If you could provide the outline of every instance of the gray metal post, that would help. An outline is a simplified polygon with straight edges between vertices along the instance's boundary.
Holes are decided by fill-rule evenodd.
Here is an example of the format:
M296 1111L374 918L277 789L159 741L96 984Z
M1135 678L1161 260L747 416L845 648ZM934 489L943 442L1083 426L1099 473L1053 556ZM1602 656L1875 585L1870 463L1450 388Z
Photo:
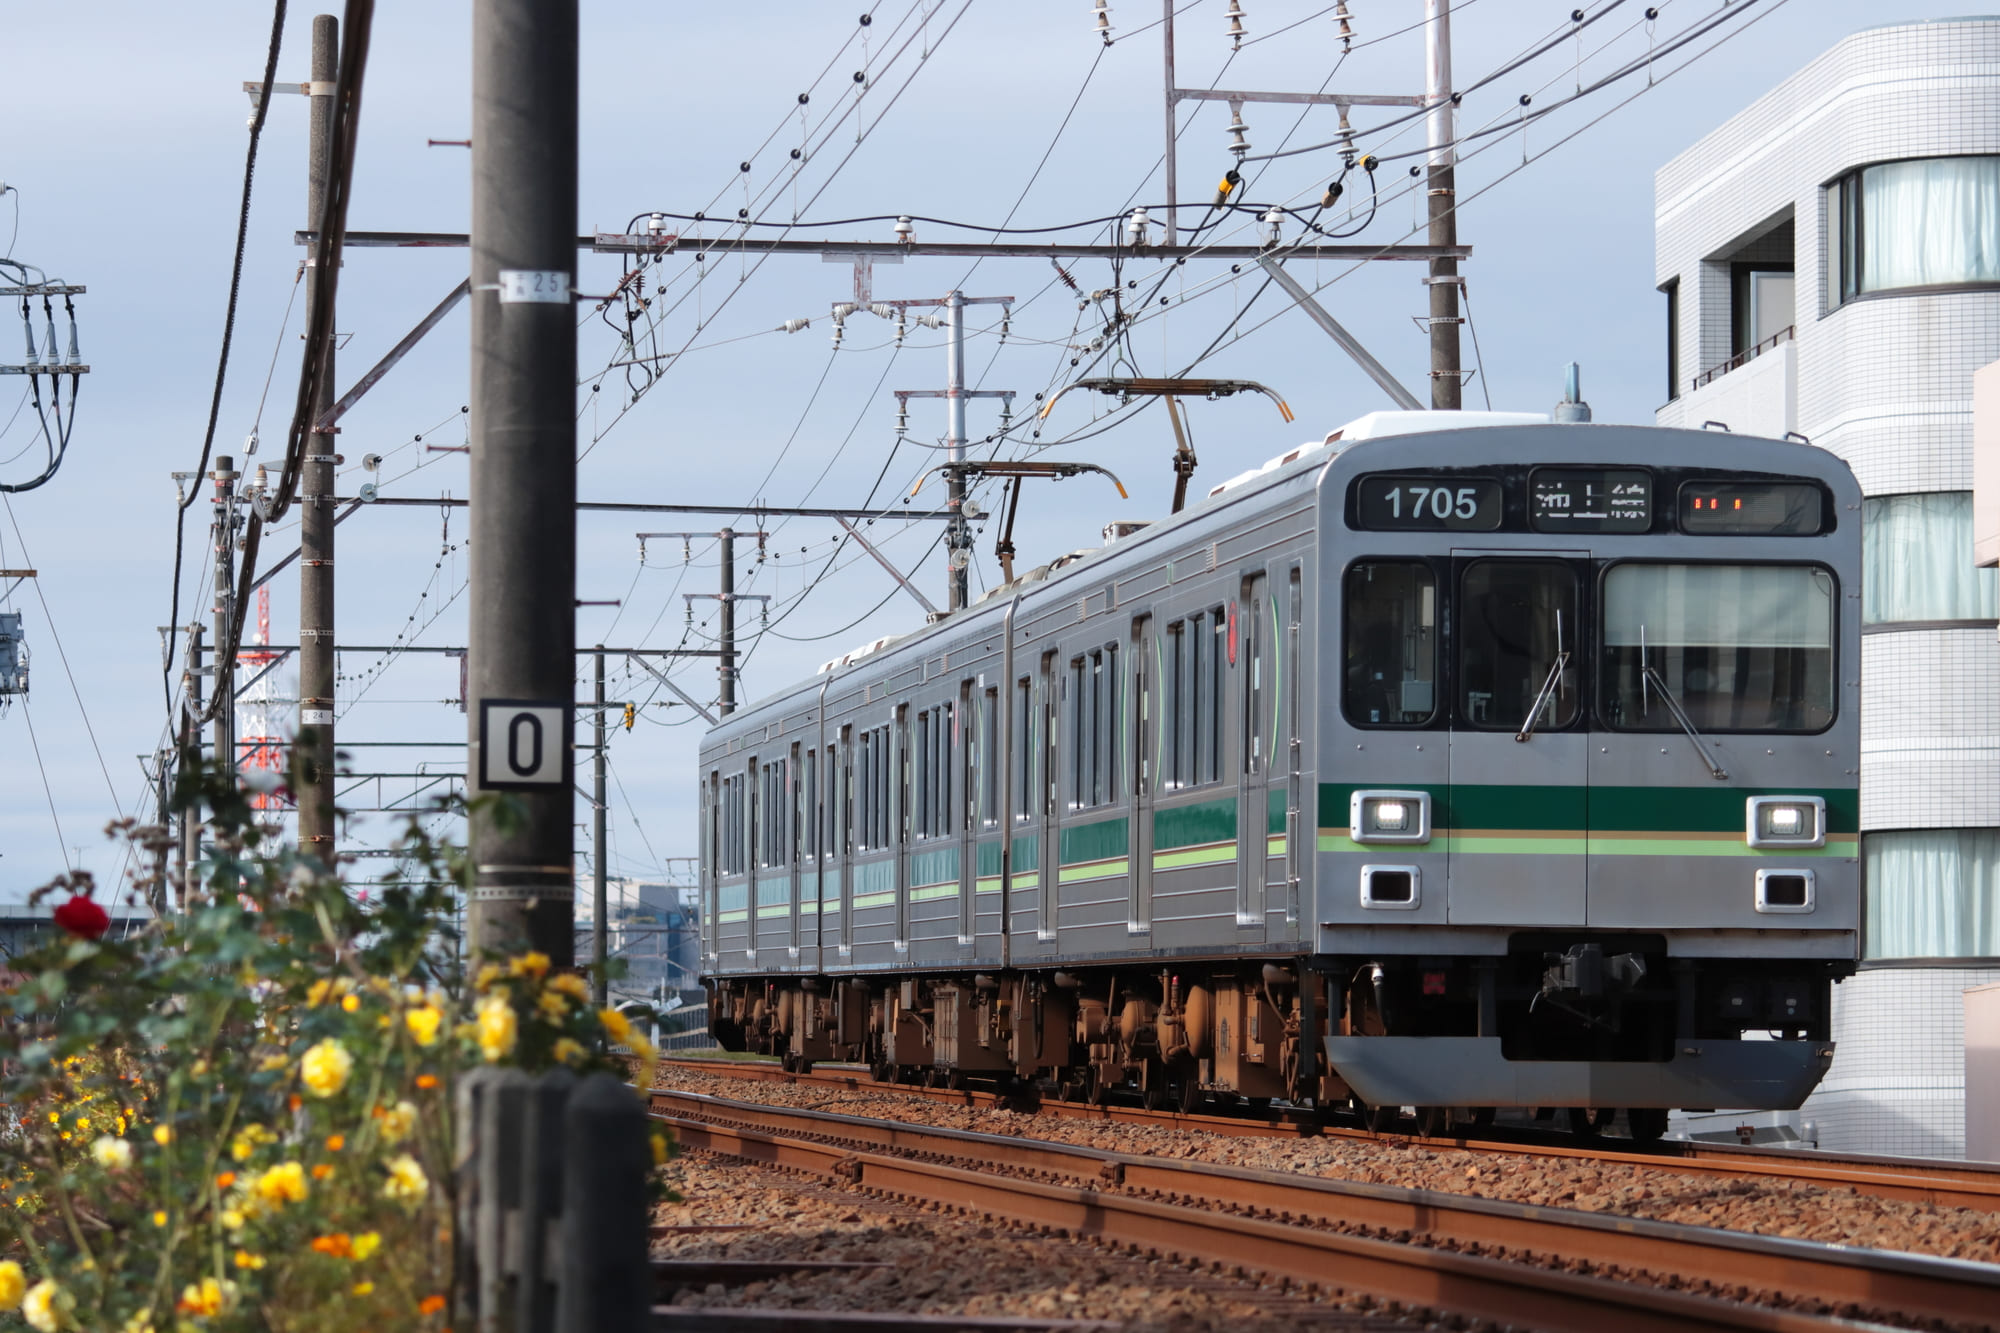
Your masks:
M966 305L962 292L953 289L945 299L949 323L947 345L947 462L956 465L964 463L967 438L965 384L965 333ZM963 609L968 603L967 563L970 543L963 508L966 487L963 475L955 469L948 472L948 509L951 516L947 534L949 570L948 607L952 612Z
M476 1109L474 1150L476 1206L473 1241L478 1270L476 1330L480 1333L511 1333L517 1302L519 1243L509 1244L519 1235L525 1168L525 1131L534 1084L533 1078L518 1068L500 1069L485 1085Z
M645 1105L632 1088L610 1074L596 1073L583 1080L569 1099L564 1125L566 1142L557 1328L560 1333L604 1333L608 1330L637 1330L649 1327L653 1282L649 1261L646 1179L652 1167Z
M1428 241L1434 245L1456 245L1454 117L1451 99L1452 83L1450 27L1450 0L1427 0L1426 46L1429 162L1428 169ZM1460 282L1456 259L1444 258L1429 261L1429 327L1431 346L1431 400L1433 409L1457 410L1461 407L1460 310Z
M468 787L475 797L489 793L520 756L482 753L481 739L491 700L493 720L509 737L532 732L530 784L506 791L516 808L508 818L476 803L470 825L473 877L469 947L476 952L534 947L562 968L574 961L574 756L568 742L574 697L576 337L574 311L578 128L578 0L475 0L473 19L471 355L470 586ZM558 738L537 717L557 719ZM553 770L538 759L553 749Z
M300 850L332 867L335 859L334 768L334 653L335 641L334 536L335 435L314 430L309 436L300 473L299 725L293 758ZM321 13L312 20L311 90L325 89L310 96L307 220L316 233L324 234L335 102L330 90L338 74L339 26L335 16ZM312 412L316 422L333 404L333 347L332 339L323 351L326 368ZM314 319L313 285L308 282L305 324L310 329ZM308 262L321 262L316 244Z
M235 482L239 474L234 470L232 457L217 456L215 470L209 475L215 484L213 629L219 645L228 642L233 618L235 578ZM222 774L233 778L237 767L235 731L233 672L218 655L213 694L218 700L213 726L215 762Z
M155 844L153 881L148 891L148 905L157 918L163 919L172 901L169 886L169 846L167 832L173 827L171 810L173 750L165 745L155 752L156 805L161 833Z
M569 1070L559 1067L541 1073L529 1095L523 1139L525 1161L517 1242L518 1296L514 1326L518 1333L554 1333L560 1267L553 1238L563 1208L564 1120L567 1103L578 1081Z
M180 739L181 764L192 765L198 773L202 762L200 732L195 720L203 709L202 665L203 651L203 627L196 623L189 627L186 682ZM197 891L201 812L197 802L181 812L178 875L182 910L186 910L193 902Z
M735 711L737 696L737 669L735 623L734 531L728 527L719 532L720 566L719 577L720 639L718 715L726 717Z
M1163 0L1164 101L1165 105L1164 176L1165 197L1167 205L1164 228L1164 243L1169 246L1176 245L1177 181L1175 71L1174 0Z
M596 646L594 677L595 691L593 822L593 923L592 940L593 990L595 1002L601 1009L608 1004L608 983L605 973L608 949L607 859L607 733L605 708L605 657L601 643Z

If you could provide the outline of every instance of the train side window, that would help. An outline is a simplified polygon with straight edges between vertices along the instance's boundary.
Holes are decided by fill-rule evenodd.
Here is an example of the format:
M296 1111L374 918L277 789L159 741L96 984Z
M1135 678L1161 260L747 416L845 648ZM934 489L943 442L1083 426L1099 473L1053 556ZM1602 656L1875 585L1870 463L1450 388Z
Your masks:
M822 812L818 796L819 756L817 751L809 749L804 752L803 766L800 771L803 785L801 800L803 813L802 824L803 840L802 859L809 863L817 861L820 852L822 833Z
M855 806L853 762L855 757L852 726L841 728L841 739L837 746L829 746L829 778L838 785L835 796L837 824L834 846L840 855L851 855L854 850Z
M1201 745L1200 782L1211 783L1220 780L1222 773L1222 744L1224 729L1228 620L1224 608L1217 606L1210 614L1210 643L1207 658L1209 673L1203 684L1202 716L1204 729Z
M1089 753L1091 734L1088 724L1089 714L1087 664L1084 656L1071 659L1066 686L1064 739L1068 747L1069 807L1076 808L1089 804L1090 760Z
M1099 741L1097 746L1098 760L1095 791L1099 804L1114 803L1118 797L1121 684L1118 647L1114 642L1092 657L1100 682L1098 718Z
M1184 785L1186 780L1185 755L1186 719L1189 703L1186 685L1186 628L1184 622L1176 621L1166 626L1162 642L1161 661L1162 671L1161 786L1170 790Z
M1476 728L1518 731L1531 724L1539 730L1570 726L1578 713L1578 599L1575 572L1567 565L1556 561L1482 560L1467 566L1459 582L1459 713L1465 723Z
M980 714L978 771L980 779L981 822L984 827L995 827L999 821L999 760L997 747L999 718L999 688L992 687L985 690Z
M1034 814L1032 795L1035 790L1034 777L1037 728L1033 724L1031 679L1023 676L1015 684L1015 706L1013 712L1011 746L1016 759L1012 797L1014 816L1017 822L1028 821Z
M920 839L929 837L931 833L930 823L933 813L931 797L935 764L934 737L934 715L929 709L918 713L916 732L916 745L913 759L915 774L913 797L915 807L914 814L915 836Z
M1435 576L1422 561L1361 561L1349 567L1344 578L1343 705L1347 721L1361 727L1417 726L1429 722L1437 712L1438 620Z

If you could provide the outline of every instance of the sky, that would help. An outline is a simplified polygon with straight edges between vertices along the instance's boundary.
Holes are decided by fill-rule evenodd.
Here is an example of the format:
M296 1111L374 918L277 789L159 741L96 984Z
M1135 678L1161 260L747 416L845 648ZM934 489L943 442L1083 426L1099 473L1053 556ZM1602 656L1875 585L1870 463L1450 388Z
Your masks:
M0 897L18 898L72 864L114 882L124 864L106 821L153 813L141 760L165 740L162 627L171 623L178 472L197 467L214 389L248 138L244 80L262 77L272 8L234 0L175 6L111 1L21 10L0 60L0 252L74 284L85 375L69 455L55 480L0 507L0 567L36 567L37 581L0 589L0 611L20 611L33 660L31 692L0 713ZM1049 227L1161 204L1162 62L1158 4L1113 0L1107 47L1084 0L873 0L633 7L582 0L580 232L619 231L649 211L804 222L906 214L993 226ZM1953 13L1898 0L1695 0L1588 4L1595 21L1575 36L1568 0L1457 0L1452 55L1461 89L1553 37L1551 50L1464 98L1461 130L1496 126L1458 168L1469 313L1467 407L1547 411L1575 359L1598 420L1648 423L1664 392L1664 300L1653 287L1654 170L1839 39L1863 28ZM916 399L899 443L894 391L942 387L942 335L857 314L834 346L828 308L853 296L852 268L811 258L680 255L648 270L635 368L619 311L579 307L579 494L584 500L892 507L941 456L942 404ZM1301 312L1228 263L1197 258L1177 267L1134 260L1118 276L1166 299L1132 327L1115 373L1252 378L1282 394L1297 424L1256 395L1190 404L1196 492L1390 402ZM470 122L469 4L380 5L367 61L350 228L461 233L468 227L468 170ZM225 376L214 449L251 466L280 456L297 388L302 308L294 230L304 226L306 99L277 96L261 139L233 353ZM1175 29L1180 87L1411 94L1424 90L1423 0L1350 0L1352 51L1318 0L1259 0L1233 53L1221 0L1181 0ZM922 610L829 522L770 519L763 552L739 542L739 591L770 596L767 618L743 608L743 696L772 694L853 646L921 624ZM338 529L338 625L342 644L464 645L465 515L424 506L364 509ZM467 492L466 423L468 323L463 305L343 419L339 489L422 499ZM1077 392L1056 406L1040 437L1018 428L1003 455L1098 462L1125 479L1129 501L1089 477L1030 489L1015 533L1022 567L1098 541L1105 522L1165 514L1173 436L1158 407L1108 416L1110 402ZM708 527L714 519L588 514L578 521L579 599L579 644L711 647L717 560L711 539L637 541L638 531ZM1102 325L1044 260L915 258L874 268L875 297L1015 296L1004 338L990 306L971 327L967 359L978 388L1015 390L1024 417ZM439 653L342 652L339 736L355 772L344 805L390 804L462 766L457 660ZM704 724L648 676L618 660L606 693L639 706L633 729L614 731L607 864L612 875L658 879L694 853L695 752ZM353 249L340 278L338 384L350 385L465 275L465 250ZM1429 362L1420 264L1295 261L1291 270L1404 382L1422 391ZM1400 111L1356 108L1357 147L1383 155L1372 206L1362 170L1322 221L1375 244L1421 239L1421 195L1406 175L1421 124L1374 130ZM1205 203L1230 159L1226 106L1183 103L1178 154L1182 199ZM1254 166L1243 197L1312 211L1342 160L1328 148ZM1253 153L1333 141L1332 110L1250 104L1245 113ZM876 522L882 549L941 603L946 577L933 523ZM43 444L12 376L0 380L0 483L32 477ZM1645 71L1523 127L1521 98L1542 109L1726 9L1722 27ZM185 514L180 623L207 612L208 503ZM305 79L314 6L289 7L278 80ZM272 642L296 643L297 578L272 580ZM622 277L618 256L582 254L579 290L602 295ZM359 814L342 847L384 847L396 817ZM672 673L693 696L714 699L713 665L695 658ZM1108 263L1071 265L1082 297L1114 283ZM887 240L883 220L793 234ZM987 531L973 565L974 594L999 580ZM999 430L997 399L970 407L975 440ZM1203 235L1244 244L1261 230L1246 217ZM266 560L297 544L290 523L265 535ZM579 869L590 865L589 806L578 802ZM922 239L985 237L920 221Z

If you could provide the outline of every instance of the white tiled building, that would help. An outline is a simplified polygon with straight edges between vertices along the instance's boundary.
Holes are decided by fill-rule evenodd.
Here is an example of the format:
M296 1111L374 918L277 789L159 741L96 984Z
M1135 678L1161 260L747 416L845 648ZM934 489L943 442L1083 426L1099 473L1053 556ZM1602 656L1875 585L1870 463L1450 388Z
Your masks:
M1995 572L1972 567L1972 372L2000 358L2000 19L1963 19L1875 28L1845 39L1668 164L1656 177L1656 276L1669 305L1669 397L1658 423L1695 428L1714 421L1746 434L1800 433L1846 459L1862 482L1865 555L1861 822L1869 896L1861 972L1835 989L1833 1070L1801 1114L1828 1149L1960 1156L1965 1151L1961 991L2000 980L2000 669Z

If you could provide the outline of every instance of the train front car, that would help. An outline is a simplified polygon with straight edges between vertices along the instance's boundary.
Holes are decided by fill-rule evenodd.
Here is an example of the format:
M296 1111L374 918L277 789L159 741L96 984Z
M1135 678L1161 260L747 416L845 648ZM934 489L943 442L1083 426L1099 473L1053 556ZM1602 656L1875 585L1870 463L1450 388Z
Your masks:
M1636 1138L1658 1136L1671 1108L1797 1108L1830 1066L1829 991L1857 959L1861 873L1858 855L1860 490L1837 457L1807 444L1644 427L1500 426L1370 440L1344 448L1321 475L1316 968L1327 978L1329 1091L1345 1090L1377 1119L1414 1105L1432 1122L1498 1107L1564 1108L1584 1131L1624 1108Z

